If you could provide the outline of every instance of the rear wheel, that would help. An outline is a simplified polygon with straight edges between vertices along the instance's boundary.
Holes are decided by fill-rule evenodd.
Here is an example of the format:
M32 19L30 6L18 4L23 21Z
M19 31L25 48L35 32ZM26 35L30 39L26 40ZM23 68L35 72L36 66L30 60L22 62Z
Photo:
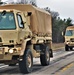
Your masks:
M49 65L50 61L50 57L49 48L47 45L46 47L43 54L40 54L40 59L41 65L45 66Z
M33 57L30 49L27 49L23 57L23 60L21 61L19 61L19 66L21 73L25 73L23 74L30 73L32 71L33 63Z

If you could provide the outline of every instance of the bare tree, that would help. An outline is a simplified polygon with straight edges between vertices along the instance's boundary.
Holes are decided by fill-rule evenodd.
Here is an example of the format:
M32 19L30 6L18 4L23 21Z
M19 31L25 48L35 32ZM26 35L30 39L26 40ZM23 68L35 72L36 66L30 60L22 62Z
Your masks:
M19 3L24 4L31 4L37 7L36 0L22 0L19 2L18 0Z
M1 0L0 1L0 5L3 4L31 4L37 7L36 0L17 0L15 3L13 0L9 0L5 2L1 2Z

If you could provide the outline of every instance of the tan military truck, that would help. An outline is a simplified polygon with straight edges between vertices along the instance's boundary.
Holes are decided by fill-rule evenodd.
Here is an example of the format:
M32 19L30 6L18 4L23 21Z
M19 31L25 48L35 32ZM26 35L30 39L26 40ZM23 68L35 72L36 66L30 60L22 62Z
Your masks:
M73 50L74 48L74 26L69 26L66 28L65 37L65 49L66 51Z
M8 64L9 66L13 66L17 64L19 61L19 68L22 73L28 73L32 71L33 65L33 57L36 58L36 57L40 57L40 61L43 66L49 65L50 61L50 57L52 57L53 56L52 47L51 48L52 44L52 27L51 18L51 14L43 10L38 8L31 5L3 5L5 6L0 6L0 63Z

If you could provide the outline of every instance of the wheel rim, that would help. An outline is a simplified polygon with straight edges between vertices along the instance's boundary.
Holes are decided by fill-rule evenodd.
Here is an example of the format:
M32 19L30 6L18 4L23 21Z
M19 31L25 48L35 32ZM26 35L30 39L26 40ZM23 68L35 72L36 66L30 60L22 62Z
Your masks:
M27 59L28 61L28 67L30 68L32 63L31 56L32 55L28 55Z
M49 61L49 53L50 52L46 51L46 60Z

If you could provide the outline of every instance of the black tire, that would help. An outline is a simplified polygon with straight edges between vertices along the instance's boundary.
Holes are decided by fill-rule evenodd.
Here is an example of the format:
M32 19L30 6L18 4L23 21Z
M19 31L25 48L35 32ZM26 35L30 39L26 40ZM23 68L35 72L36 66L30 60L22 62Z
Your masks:
M49 65L50 61L50 57L49 48L47 45L46 47L43 54L40 54L40 61L42 66L46 66Z
M65 45L65 51L69 51L69 46L67 45Z
M25 52L24 57L23 55L23 60L21 61L19 61L19 66L20 72L26 74L32 72L33 62L33 58L32 53L30 49L27 49Z

